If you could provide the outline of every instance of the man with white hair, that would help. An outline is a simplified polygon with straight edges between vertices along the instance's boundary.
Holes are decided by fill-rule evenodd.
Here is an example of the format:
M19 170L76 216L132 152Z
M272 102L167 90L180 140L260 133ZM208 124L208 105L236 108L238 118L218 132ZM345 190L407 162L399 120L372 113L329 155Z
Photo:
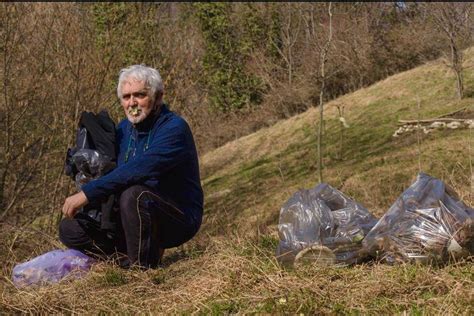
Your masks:
M59 229L60 240L68 247L100 255L125 254L120 264L125 267L136 265L143 267L154 267L160 262L165 248L175 247L191 239L197 232L201 224L203 208L203 194L200 182L198 158L191 130L185 120L169 110L163 102L163 84L159 72L155 69L141 65L134 65L121 70L117 89L117 93L127 118L120 122L117 128L117 142L119 151L116 168L104 176L85 184L80 192L66 198L62 211L66 218L61 221ZM118 234L114 237L101 230L99 225L90 218L82 215L77 211L91 201L103 200L112 194L118 195Z

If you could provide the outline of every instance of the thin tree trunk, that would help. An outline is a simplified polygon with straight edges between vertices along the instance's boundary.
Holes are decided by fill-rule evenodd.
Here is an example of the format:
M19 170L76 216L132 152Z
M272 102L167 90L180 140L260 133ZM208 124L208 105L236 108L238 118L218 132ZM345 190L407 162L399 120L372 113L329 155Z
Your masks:
M462 53L458 50L457 46L456 46L453 38L451 38L451 50L452 66L456 76L457 89L458 99L462 99L464 95L463 88L462 64Z
M322 163L323 149L322 147L324 115L323 108L324 101L325 83L326 76L325 75L325 65L327 58L328 53L332 38L332 13L331 9L332 5L332 2L329 2L328 12L329 20L329 32L328 39L325 44L321 51L320 58L320 64L321 86L319 100L319 124L317 145L318 155L318 172L319 182L322 183L323 181L323 161Z
M5 198L6 194L6 182L9 173L10 155L11 133L10 125L11 121L10 114L10 107L8 97L9 81L10 63L11 59L9 57L10 52L8 48L11 38L11 32L12 28L10 24L10 18L8 8L7 8L5 21L1 21L5 29L3 58L3 96L5 116L4 129L5 127L4 134L5 133L3 154L1 158L3 161L1 168L0 187L0 206L3 210L7 203Z
M323 181L323 175L322 170L323 166L322 159L322 148L323 126L323 93L325 85L323 80L321 87L319 103L320 112L319 110L319 118L318 139L317 145L318 155L318 174L319 182L322 183ZM324 65L320 68L322 69L322 73L324 73Z

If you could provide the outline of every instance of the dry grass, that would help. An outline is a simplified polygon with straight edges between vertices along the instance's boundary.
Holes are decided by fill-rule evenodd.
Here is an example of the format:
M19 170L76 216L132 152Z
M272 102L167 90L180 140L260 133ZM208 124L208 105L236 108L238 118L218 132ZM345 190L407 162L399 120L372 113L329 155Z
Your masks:
M86 278L76 281L65 280L57 284L39 288L17 289L5 278L2 283L1 313L19 312L26 313L114 313L118 311L128 313L202 313L206 314L239 313L347 313L380 314L424 311L429 314L472 314L473 285L473 261L462 261L443 267L404 265L394 267L375 263L343 268L326 268L311 266L303 267L297 270L285 270L278 265L273 254L276 238L273 231L265 235L242 238L238 236L216 237L204 240L202 236L189 244L184 252L177 250L168 253L163 268L148 271L122 270L108 263L96 264Z
M201 157L206 205L205 222L198 236L181 249L175 249L166 253L163 267L150 271L124 270L105 262L95 265L87 277L40 288L16 289L10 281L11 270L15 264L60 246L55 236L40 230L3 226L0 235L0 257L3 263L0 284L0 313L124 313L211 314L237 313L372 314L456 314L470 315L474 313L473 294L474 284L472 258L438 267L411 265L389 266L375 262L346 268L325 268L310 266L296 270L284 269L277 264L273 253L278 242L276 227L280 207L297 189L314 187L317 178L315 137L317 110L311 109L304 113L226 145ZM441 131L422 137L418 146L416 134L397 139L391 137L400 118L432 117L465 106L472 106L472 96L458 102L454 98L454 82L451 74L438 61L391 77L376 84L330 102L326 107L325 180L365 205L376 216L381 216L408 185L414 180L419 168L451 185L466 203L473 205L470 160L467 144L473 135L467 130ZM339 156L340 124L337 120L336 105L344 105L349 128L345 131L343 158ZM474 73L470 70L465 74L468 87L474 85ZM420 111L416 106L418 97L423 105ZM472 62L472 51L467 61Z

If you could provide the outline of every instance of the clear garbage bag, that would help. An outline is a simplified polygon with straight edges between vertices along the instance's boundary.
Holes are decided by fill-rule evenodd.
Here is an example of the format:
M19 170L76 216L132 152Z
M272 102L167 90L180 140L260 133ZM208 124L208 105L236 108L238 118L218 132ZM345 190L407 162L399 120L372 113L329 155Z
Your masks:
M75 180L76 188L80 191L82 186L92 180L104 175L111 170L115 168L116 164L111 158L106 155L100 153L96 150L82 148L78 150L72 155L71 160L72 164L74 165L78 172L75 176Z
M281 208L278 228L280 241L277 251L277 258L283 265L290 265L301 260L314 262L318 264L350 264L362 261L366 256L361 242L365 236L377 222L376 218L364 207L328 184L323 183L310 190L301 190L295 193Z
M13 270L12 275L13 282L16 286L21 287L33 285L38 285L55 283L69 275L74 278L78 278L85 275L95 261L94 259L74 249L69 249L65 250L53 250L32 259L26 262L16 265Z
M395 202L377 224L367 235L363 242L364 246L371 255L389 263L405 262L438 263L446 262L451 258L461 258L473 253L474 220L474 210L465 205L451 188L438 179L432 177L424 173L420 173L415 181Z

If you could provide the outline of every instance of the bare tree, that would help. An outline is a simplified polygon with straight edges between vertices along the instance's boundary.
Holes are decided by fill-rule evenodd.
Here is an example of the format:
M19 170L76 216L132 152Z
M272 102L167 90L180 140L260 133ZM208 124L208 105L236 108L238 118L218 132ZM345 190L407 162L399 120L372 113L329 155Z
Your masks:
M436 3L426 4L428 12L437 27L445 36L449 43L450 56L448 66L452 69L456 76L457 92L459 99L462 99L464 95L463 61L464 61L462 50L470 44L472 39L471 24L471 19L472 3L466 2L444 2L440 3Z
M294 9L295 4L289 3L285 3L285 12L287 12L283 26L282 31L282 41L283 47L280 49L276 43L272 43L282 58L285 62L287 67L287 76L290 90L293 84L294 68L294 54L295 44L297 43L299 35L301 28L301 20L297 10Z
M324 98L326 79L326 69L325 67L328 60L329 55L329 51L332 40L333 33L332 30L332 2L329 2L328 9L329 25L328 36L326 41L324 45L320 51L319 57L320 61L320 82L319 107L319 119L318 138L317 142L318 158L318 171L319 183L323 182L323 161L322 163L323 150L322 146L323 132L324 117L323 113L324 103Z
M31 109L38 81L37 72L30 72L31 77L27 78L28 71L25 66L29 64L29 52L24 45L25 41L32 36L35 29L35 24L26 26L24 22L28 19L27 7L22 4L10 4L2 7L0 17L2 25L2 66L0 76L2 87L2 101L0 105L1 113L0 121L2 128L0 132L2 138L0 162L0 206L2 210L0 214L0 221L4 218L18 201L31 181L44 152L45 140L41 134L36 134L28 130L28 120L35 116L36 109ZM36 69L40 72L45 68L42 62L42 47L38 47L39 58Z

